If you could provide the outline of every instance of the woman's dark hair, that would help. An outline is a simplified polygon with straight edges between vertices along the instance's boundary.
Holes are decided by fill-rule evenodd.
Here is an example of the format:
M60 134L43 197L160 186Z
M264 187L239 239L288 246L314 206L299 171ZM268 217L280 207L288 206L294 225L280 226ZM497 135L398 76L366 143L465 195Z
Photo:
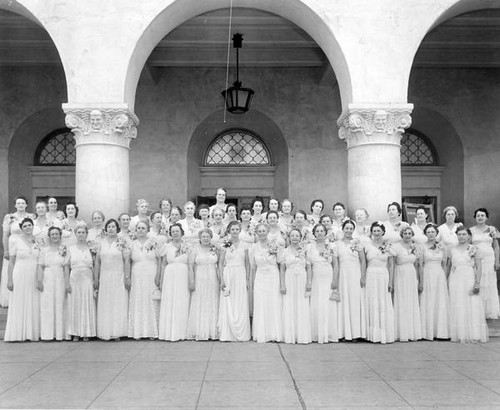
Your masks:
M415 212L419 212L417 211L422 210L424 211L426 215L426 220L428 217L429 213L427 208L423 206L419 206L417 207Z
M210 208L209 207L207 204L202 204L197 207L197 211L196 212L199 219L201 219L200 211L205 209L209 211Z
M78 217L79 211L79 209L75 202L69 202L65 205L64 212L64 213L67 219L67 207L71 205L73 205L75 208L75 218Z
M178 211L178 212L179 213L181 220L183 216L183 212L182 210L179 206L175 205L176 206L172 206L171 210L171 214L174 209Z
M279 218L279 215L277 211L268 211L266 215L266 220L270 219L269 218L269 215L272 214L276 215L277 218Z
M294 220L295 219L295 215L300 214L302 214L303 215L305 220L307 221L307 215L305 211L303 210L300 210L296 211L296 212L294 216Z
M333 219L331 215L327 214L324 214L320 217L319 222L321 224L323 224L324 219L329 218L332 223L333 223Z
M227 192L225 188L221 187L220 187L216 189L215 195L217 195L218 191L221 190L223 191L226 196L227 196Z
M25 217L19 224L19 226L22 230L22 226L27 222L31 223L32 226L34 226L34 223L32 219L28 217Z
M126 215L129 217L130 220L130 214L125 212L123 213L121 213L118 217L118 221L121 221L122 217Z
M485 213L487 219L488 217L489 219L489 213L487 209L485 208L479 208L474 211L474 218L476 218L478 212L482 212Z
M241 215L244 210L245 211L250 211L248 212L252 213L252 210L250 206L246 205L243 205L241 209L239 214L241 218Z
M159 201L159 207L161 210L162 204L162 203L166 201L167 202L169 203L171 208L172 208L172 200L170 198L164 197Z
M116 227L118 234L121 230L120 227L118 223L115 219L109 219L105 224L105 225L104 229L106 233L108 230L108 226L112 223L114 223Z
M371 224L370 231L372 233L374 228L377 227L381 228L384 234L385 234L386 230L385 226L377 221L376 221Z
M252 213L253 215L253 209L254 205L256 202L260 202L263 208L264 211L264 202L262 197L256 197L252 200L251 205Z
M14 205L16 203L18 199L20 199L25 200L23 201L27 204L25 205L28 205L28 201L26 197L21 195L22 196L19 196L15 197L14 201Z
M356 223L352 220L350 219L346 219L342 224L342 231L347 224L351 224L355 230L356 226Z
M55 230L59 232L60 236L62 235L62 232L61 228L54 226L53 226L48 229L48 234L46 235L50 236L50 233Z
M231 221L228 225L226 229L226 235L229 235L230 233L230 228L231 230L232 226L236 226L235 225L239 226L241 232L241 222L236 220L237 221Z
M439 233L439 229L438 226L432 223L430 223L425 226L423 232L426 236L428 229L433 228L435 229L437 235Z
M325 226L320 223L319 223L317 224L313 227L313 228L312 232L315 237L316 237L316 233L317 229L321 227L322 228L324 229L326 235L327 230Z
M397 209L399 215L401 215L402 211L401 205L397 202L395 201L388 204L387 208L387 212L389 212L389 208L392 206L395 206Z
M322 207L322 211L324 208L324 201L321 199L314 199L311 203L310 208L311 212L313 211L313 207L317 201L318 202L321 203Z
M337 202L333 205L332 210L336 209L334 208L338 206L339 206L343 208L344 212L345 210L346 209L344 204L340 202Z
M233 203L229 203L228 205L227 203L226 209L226 213L227 213L229 208L233 207L235 209L236 213L237 216L238 214L238 209L237 205Z
M456 232L458 235L458 232L462 231L466 231L470 237L471 235L472 237L472 233L470 229L463 225L461 225L456 228Z
M152 224L154 216L157 214L158 214L162 215L161 211L153 211L149 216L149 220Z
M170 224L169 231L169 235L172 236L172 228L177 227L179 228L181 232L181 236L184 236L184 231L182 225L179 223L175 223L171 225Z

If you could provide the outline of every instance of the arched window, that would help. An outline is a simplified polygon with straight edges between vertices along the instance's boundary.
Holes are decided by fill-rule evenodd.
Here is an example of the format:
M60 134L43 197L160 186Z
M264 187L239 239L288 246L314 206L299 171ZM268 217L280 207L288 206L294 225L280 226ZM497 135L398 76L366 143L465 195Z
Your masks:
M46 166L75 165L76 161L76 157L74 135L68 128L62 128L52 132L43 139L39 145L35 153L34 164L37 165Z
M401 141L401 166L433 166L438 165L438 157L435 149L429 139L416 130L408 129L403 135Z
M205 154L203 162L205 166L267 166L271 165L271 157L269 151L262 140L248 131L241 129L235 129L226 131L216 137L209 146Z

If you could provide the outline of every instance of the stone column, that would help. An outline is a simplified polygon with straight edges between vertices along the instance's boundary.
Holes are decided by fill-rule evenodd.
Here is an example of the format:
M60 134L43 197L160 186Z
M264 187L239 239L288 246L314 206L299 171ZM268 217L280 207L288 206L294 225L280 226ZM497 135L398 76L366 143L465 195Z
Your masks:
M91 107L84 107L71 104L63 104L63 109L66 115L66 125L75 134L76 158L76 201L80 211L78 218L89 223L91 213L95 210L101 210L105 215L106 219L115 218L121 213L129 211L129 151L130 141L136 137L138 120L134 113L129 110L126 104L106 105L95 105Z
M348 108L344 111L338 121L340 138L346 141L348 154L348 206L351 216L356 208L366 208L370 215L370 220L387 220L386 209L388 204L394 201L401 202L402 195L401 182L400 147L401 134L412 124L410 115L413 108L413 104L395 104L387 105L365 104L349 104Z

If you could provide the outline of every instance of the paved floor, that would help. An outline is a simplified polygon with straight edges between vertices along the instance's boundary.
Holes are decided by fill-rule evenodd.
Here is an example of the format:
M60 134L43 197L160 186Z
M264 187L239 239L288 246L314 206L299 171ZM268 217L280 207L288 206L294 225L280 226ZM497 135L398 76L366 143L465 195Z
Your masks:
M426 342L398 343L384 346L365 343L345 343L301 346L278 344L199 342L124 341L118 342L74 342L0 343L0 408L168 408L216 409L227 408L279 408L284 409L365 408L406 409L411 408L500 409L500 337L485 344L462 345L449 342Z

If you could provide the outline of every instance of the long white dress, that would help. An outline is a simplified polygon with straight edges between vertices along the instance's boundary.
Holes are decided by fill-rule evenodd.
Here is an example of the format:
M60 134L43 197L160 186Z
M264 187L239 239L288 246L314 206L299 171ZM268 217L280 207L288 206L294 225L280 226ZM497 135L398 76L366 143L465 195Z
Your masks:
M311 310L311 325L312 341L320 343L337 342L339 338L338 311L339 302L330 300L333 275L332 258L336 256L333 251L330 256L326 257L322 256L318 250L316 244L313 243L308 246L307 251L309 262L311 263L312 271Z
M12 242L9 250L10 256L16 257L12 275L14 289L10 294L9 306L4 341L22 341L26 340L37 341L40 337L40 323L39 292L36 286L36 278L37 262L40 249L35 243L28 243L24 240L20 238Z
M283 297L283 341L286 343L297 343L306 344L311 342L311 327L310 294L306 294L307 273L306 266L308 264L306 252L301 246L297 251L289 247L282 253L281 262L285 264L285 277L286 293Z
M252 339L260 343L271 341L282 341L283 337L282 320L282 296L280 292L280 286L279 271L277 261L277 254L270 254L268 248L261 246L260 242L253 244L250 253L250 262L252 266L256 266L256 271L254 281L253 320Z
M8 242L9 252L12 245L12 242L19 238L22 233L22 231L19 224L24 217L28 217L31 215L27 214L22 218L18 217L17 213L13 213L11 214L7 214L4 218L2 225L4 235L8 234L9 237ZM9 261L2 258L2 266L0 282L0 307L9 307L10 292L7 287L8 275L8 271Z
M389 274L387 264L389 257L393 256L392 250L383 251L369 242L365 248L367 261L366 284L365 288L366 302L367 340L374 342L386 343L390 343L394 342L394 313L391 295L388 290L389 278Z
M445 250L435 246L433 250L425 245L423 253L423 290L420 296L421 329L423 339L432 340L435 338L444 339L449 339L449 311L450 311L448 290L446 276L442 264L446 258L446 254Z
M97 309L97 335L100 339L107 340L127 336L128 332L128 291L125 286L124 281L124 257L128 257L130 250L121 244L125 243L123 240L119 242L116 240L110 242L106 239L101 242L100 250L101 266L100 270L98 302Z
M407 223L401 221L394 224L390 223L392 222L388 220L383 222L383 224L385 228L385 233L383 237L384 240L388 240L390 243L394 244L402 241L402 239L400 235L400 231L402 224L406 224Z
M456 230L462 223L455 223L452 228L448 227L449 226L445 223L438 227L439 231L438 235L436 240L442 243L448 251L452 246L458 245L458 238L456 234Z
M96 337L96 300L94 296L93 277L93 258L89 248L86 247L80 248L75 245L68 248L70 271L70 280L71 292L68 296L68 334L80 337Z
M394 246L396 250L394 281L394 306L395 328L395 339L401 341L417 340L421 339L421 322L419 302L418 283L418 278L415 265L419 250L415 245L413 249L407 250L401 243Z
M67 303L64 272L64 267L69 261L67 249L63 244L59 248L48 247L42 248L38 260L38 265L44 266L43 275L43 292L40 293L40 314L41 340L59 340L68 339L67 328Z
M168 243L161 249L161 256L167 259L167 264L163 276L163 282L161 298L159 325L159 339L172 341L185 340L187 337L187 329L189 313L190 300L191 296L188 286L188 251L186 246L182 244L179 250L173 243Z
M423 244L427 242L427 238L423 231L424 228L425 230L425 226L423 229L418 226L418 224L414 223L412 223L411 227L414 233L414 235L413 239L416 243L421 244Z
M493 240L492 236L496 232L495 228L487 226L482 233L477 227L471 228L472 236L472 244L476 246L479 251L476 257L481 266L481 272L480 295L483 301L485 312L486 319L498 319L500 316L500 305L497 284L497 274L494 268L495 256L493 246Z
M194 218L189 221L187 219L183 219L179 221L183 229L184 233L183 239L188 247L193 248L199 245L199 239L198 234L201 229L203 229L203 224L201 220Z
M220 299L218 324L219 334L219 340L224 341L246 341L250 340L251 334L249 315L249 309L247 283L247 275L245 265L245 255L250 246L241 240L236 248L233 244L230 248L225 248L225 264L223 270L223 276L225 287L225 291L221 292Z
M337 254L339 261L339 285L340 297L338 327L339 325L339 338L344 338L348 340L366 337L366 327L365 290L361 286L360 282L361 278L361 265L359 257L359 252L365 252L360 240L352 240L348 243L341 240L336 243Z
M131 246L130 254L131 258L131 288L129 298L128 337L136 339L145 338L157 338L159 334L158 330L159 320L159 301L152 298L153 293L156 288L155 280L160 256L157 243L153 240L148 240L143 244L138 240L134 240Z
M195 277L195 291L192 292L188 323L188 338L198 340L213 340L218 339L218 331L217 327L219 306L219 284L216 265L218 261L218 256L215 249L206 250L200 247L194 249Z
M451 260L452 266L449 278L449 284L450 306L451 311L450 318L450 333L451 341L462 342L484 342L488 341L488 330L484 314L484 307L482 299L479 294L471 294L475 282L474 263L473 257L470 256L468 250L462 250L456 247L451 250Z

